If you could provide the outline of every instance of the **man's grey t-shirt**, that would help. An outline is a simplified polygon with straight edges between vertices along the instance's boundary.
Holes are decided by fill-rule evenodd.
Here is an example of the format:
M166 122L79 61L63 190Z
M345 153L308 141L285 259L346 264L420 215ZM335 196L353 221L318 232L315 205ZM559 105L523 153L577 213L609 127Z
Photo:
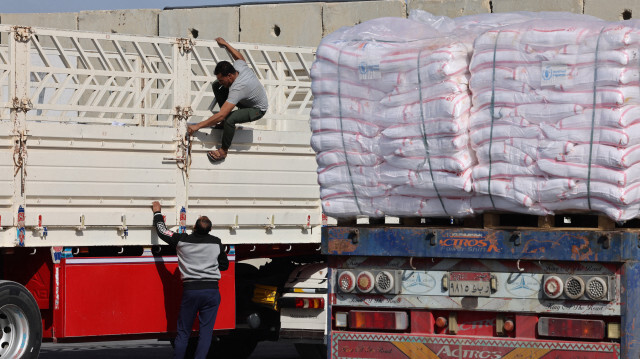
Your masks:
M239 73L237 77L230 87L227 101L239 107L246 108L248 107L257 108L262 111L267 111L268 107L268 101L265 89L259 81L253 70L249 68L245 61L241 60L236 60L233 65L236 70Z

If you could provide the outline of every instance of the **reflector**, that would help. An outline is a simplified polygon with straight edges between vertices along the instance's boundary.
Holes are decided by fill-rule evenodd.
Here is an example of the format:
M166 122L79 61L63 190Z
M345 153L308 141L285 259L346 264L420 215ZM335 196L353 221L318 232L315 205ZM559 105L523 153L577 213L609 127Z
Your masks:
M254 285L254 290L252 300L255 303L261 304L270 307L274 310L278 310L277 306L278 288L274 286L270 286L258 284Z
M438 317L435 322L436 327L440 328L444 328L446 327L448 323L446 318L442 317Z
M503 327L505 332L511 332L514 330L515 326L514 322L511 320L506 320Z
M621 327L620 323L608 323L607 326L607 337L611 339L620 339L621 337Z
M538 324L538 333L540 336L587 339L595 339L600 340L605 337L605 325L604 321L600 320L572 319L562 318L552 318L544 317L539 319Z
M362 271L364 272L359 273L356 281L358 290L364 293L368 293L369 292L373 289L375 281L372 273L367 271Z
M545 295L551 298L558 298L563 292L564 288L562 280L556 276L547 276L544 281L543 288Z
M341 328L347 327L347 319L348 313L344 312L337 312L335 315L335 323L336 327L343 327Z

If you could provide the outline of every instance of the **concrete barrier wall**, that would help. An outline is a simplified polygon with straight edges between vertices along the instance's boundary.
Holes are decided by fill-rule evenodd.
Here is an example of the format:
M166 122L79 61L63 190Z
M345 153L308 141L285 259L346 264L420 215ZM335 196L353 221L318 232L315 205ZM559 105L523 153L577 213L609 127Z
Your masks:
M427 11L436 15L444 15L450 17L455 17L485 13L491 13L491 0L407 0L407 9L408 13L412 10L422 10Z
M76 30L77 29L78 15L77 13L44 13L32 14L10 13L4 13L0 15L0 23L5 24L27 26L35 26L39 27Z
M564 11L589 14L606 20L619 20L640 17L640 3L636 0L542 0L534 1L512 0L406 0L381 0L375 1L318 2L304 3L259 4L170 10L149 9L102 11L84 11L76 13L34 14L10 14L0 13L0 23L7 24L93 31L180 37L195 36L201 39L213 39L220 36L230 41L301 46L317 46L322 37L344 26L352 26L370 19L389 16L405 18L411 10L420 9L439 15L455 17L480 13L522 11Z
M162 11L155 9L142 9L140 10L120 10L98 11L83 11L78 13L78 30L87 31L110 32L124 34L158 35L158 14Z
M322 3L295 3L290 4L246 5L240 6L240 41L252 43L300 46L317 46L322 38Z
M590 15L611 21L616 21L636 18L640 18L640 2L636 0L612 0L608 1L598 0L584 0L584 13Z
M49 28L71 30L77 30L78 17L78 13L50 13L24 14L9 13L0 15L0 23L3 24ZM53 45L48 39L42 39L42 45L47 47ZM4 33L0 39L0 43L7 43L6 35Z
M576 13L583 13L584 0L541 0L533 1L511 0L492 0L492 9L494 13L503 12L528 11L560 11Z
M240 11L239 7L214 7L210 8L178 9L162 11L159 15L159 35L171 37L187 37L191 36L195 38L211 40L218 37L222 37L231 42L235 42L240 41Z
M332 3L323 3L322 14L323 36L327 35L344 26L353 26L372 19L383 17L406 17L407 12L404 0L390 0L386 1L363 1Z

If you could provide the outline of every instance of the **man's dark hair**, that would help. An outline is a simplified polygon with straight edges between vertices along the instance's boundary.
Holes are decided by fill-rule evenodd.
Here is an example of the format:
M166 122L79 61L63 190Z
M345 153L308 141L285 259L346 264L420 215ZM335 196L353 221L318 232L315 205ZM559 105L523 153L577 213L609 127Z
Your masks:
M199 234L208 234L210 231L212 227L212 223L209 218L205 216L202 216L197 219L194 229L195 232Z
M230 74L236 73L237 71L233 66L232 64L227 61L220 61L216 66L214 70L214 75L218 75L219 74L223 76L227 76Z

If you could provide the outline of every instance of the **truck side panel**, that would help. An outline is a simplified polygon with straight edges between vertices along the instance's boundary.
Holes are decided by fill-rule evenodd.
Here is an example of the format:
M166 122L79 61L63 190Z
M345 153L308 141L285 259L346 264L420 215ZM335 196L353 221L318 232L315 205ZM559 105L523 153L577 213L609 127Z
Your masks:
M65 259L61 265L61 274L64 278L64 304L60 309L63 313L63 332L56 331L60 338L94 336L174 332L178 314L182 289L176 257L78 258ZM234 273L235 263L231 261L229 270L225 272L220 282L221 295L223 299L215 325L215 329L233 329L235 325L235 306Z
M105 256L97 257L81 256L64 258L58 263L53 263L50 250L39 249L34 253L32 249L19 248L2 254L3 278L23 284L33 295L42 313L43 323L43 338L69 339L92 336L148 335L155 337L175 332L182 290L177 258L175 255L151 255L147 253L140 256ZM228 271L223 271L220 286L222 300L214 330L233 330L236 324L235 309L235 254L229 254L230 265Z
M214 165L207 160L206 153L218 145L222 131L205 129L191 137L185 136L187 124L201 122L218 110L212 90L215 66L222 60L230 60L229 54L214 41L72 31L0 25L0 32L8 43L0 45L0 131L0 173L0 227L0 247L98 246L111 245L123 246L159 244L150 225L149 206L152 200L161 200L169 226L191 226L201 214L213 219L214 233L229 244L278 243L320 243L319 230L321 214L314 153L309 146L310 133L308 119L311 106L310 69L315 53L312 48L233 44L241 52L267 91L270 109L262 120L238 126L230 158ZM17 219L21 206L24 211L24 224ZM24 228L18 241L16 228Z

